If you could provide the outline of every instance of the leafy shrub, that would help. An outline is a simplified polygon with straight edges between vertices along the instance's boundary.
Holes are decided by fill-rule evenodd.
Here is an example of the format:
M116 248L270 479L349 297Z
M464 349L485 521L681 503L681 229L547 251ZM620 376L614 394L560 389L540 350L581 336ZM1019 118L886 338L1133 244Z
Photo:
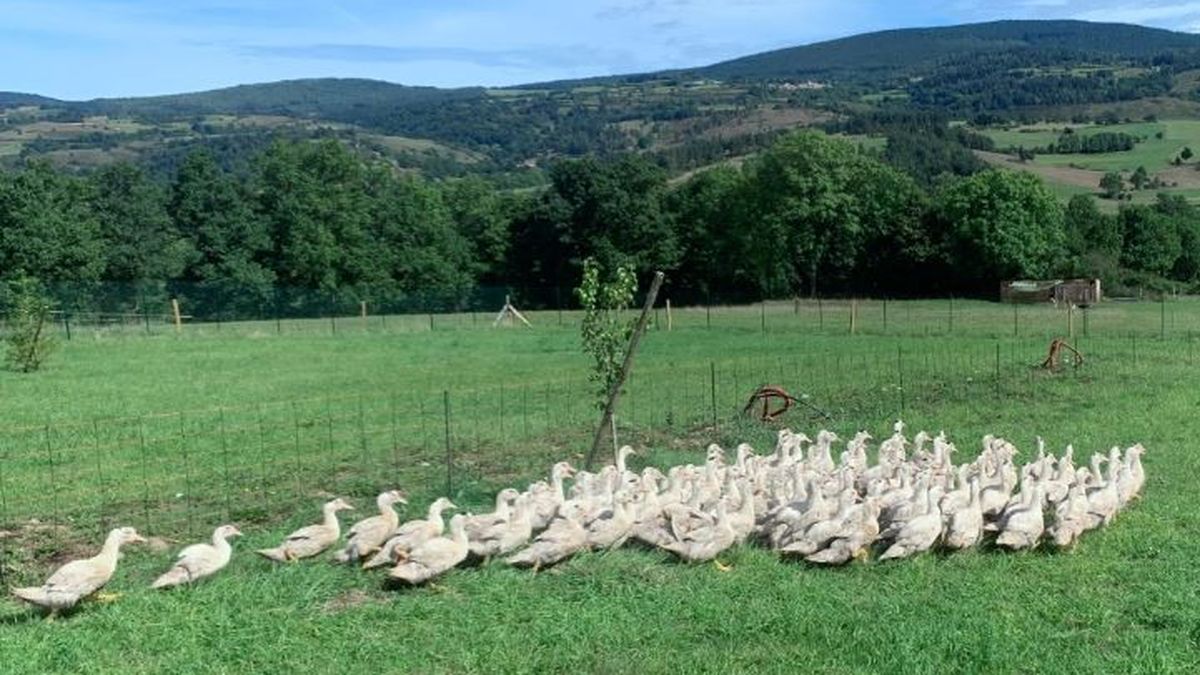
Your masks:
M8 309L8 332L5 338L7 347L5 357L7 366L13 370L26 373L38 371L55 347L55 342L50 331L52 304L46 296L40 283L31 277L21 277L9 283L5 291Z

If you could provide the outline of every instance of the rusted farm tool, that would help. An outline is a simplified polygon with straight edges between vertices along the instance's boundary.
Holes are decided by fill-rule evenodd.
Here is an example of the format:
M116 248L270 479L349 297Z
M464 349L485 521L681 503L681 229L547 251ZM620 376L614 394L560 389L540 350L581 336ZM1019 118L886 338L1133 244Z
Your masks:
M1078 350L1069 344L1063 338L1056 338L1051 342L1048 355L1044 361L1040 364L1041 369L1054 370L1058 370L1062 364L1063 351L1070 351L1074 367L1080 367L1084 362L1084 357Z
M755 414L761 421L766 422L774 420L788 411L795 404L804 406L826 418L831 418L830 414L805 400L792 395L779 385L762 385L752 393L743 410L743 414ZM760 409L755 410L757 404L761 405Z

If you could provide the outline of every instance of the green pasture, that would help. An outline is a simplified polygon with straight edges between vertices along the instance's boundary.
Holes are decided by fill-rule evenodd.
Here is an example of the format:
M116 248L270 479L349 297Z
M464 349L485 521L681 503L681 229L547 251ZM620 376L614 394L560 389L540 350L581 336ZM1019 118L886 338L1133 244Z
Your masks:
M845 436L863 427L882 438L898 416L915 429L945 430L969 460L986 432L1012 438L1027 459L1039 434L1055 452L1074 442L1077 458L1140 441L1148 447L1146 494L1108 529L1088 534L1074 551L1007 554L990 549L825 570L784 561L751 545L723 555L731 570L677 564L661 553L635 550L582 555L535 576L497 563L454 571L431 587L403 592L385 588L380 577L318 561L275 568L248 552L315 518L320 501L340 493L368 512L373 494L392 485L409 491L411 516L445 490L463 509L484 509L499 486L527 484L560 458L581 464L597 417L573 313L529 312L534 328L492 328L485 314L425 315L185 325L179 334L165 322L73 326L44 373L0 373L0 553L7 586L38 582L65 552L90 552L104 527L129 523L177 548L231 519L247 532L228 571L204 585L168 594L145 588L172 553L133 546L109 588L123 595L49 623L11 600L0 601L4 672L792 672L1193 672L1200 667L1199 514L1193 496L1200 472L1194 441L1200 301L1157 302L1106 302L1087 311L957 300L776 302L754 306L676 308L653 319L618 414L620 437L642 450L636 465L701 462L706 444L748 442L769 453L776 429L740 415L745 398L761 383L779 384L806 399L781 422L809 432L824 425ZM1087 361L1056 374L1034 369L1053 336L1072 337Z

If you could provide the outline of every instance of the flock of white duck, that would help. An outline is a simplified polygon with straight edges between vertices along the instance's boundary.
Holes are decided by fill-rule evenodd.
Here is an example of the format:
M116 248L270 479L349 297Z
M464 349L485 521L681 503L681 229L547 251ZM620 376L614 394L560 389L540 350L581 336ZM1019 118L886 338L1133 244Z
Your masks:
M879 444L877 464L868 465L868 433L860 432L847 442L836 463L832 457L836 434L822 430L814 440L786 429L780 431L774 453L759 456L748 444L738 446L732 464L718 445L710 446L704 464L672 466L665 474L651 466L636 474L627 468L631 447L618 449L614 462L597 473L577 471L566 461L553 466L549 481L535 482L524 491L500 490L492 513L453 515L447 529L443 513L457 507L444 497L432 502L425 517L402 523L393 506L408 503L400 491L386 491L377 497L378 514L355 523L333 561L371 568L390 566L390 578L408 584L424 583L471 559L488 560L502 555L513 566L541 568L586 550L612 550L632 540L670 552L687 562L714 561L722 552L746 540L758 541L783 554L818 564L842 564L865 557L876 546L882 560L907 557L936 547L955 551L975 546L992 532L996 546L1028 550L1046 538L1059 547L1070 547L1084 532L1109 524L1141 491L1145 478L1141 444L1092 456L1088 467L1075 467L1071 445L1059 458L1047 453L1039 437L1036 457L1021 466L1014 463L1017 447L1002 438L984 436L980 453L971 463L954 464L955 446L942 434L917 433L910 443L898 421L893 435ZM113 529L97 557L67 563L39 587L12 589L15 596L56 613L99 590L113 575L121 545L145 540L131 528ZM227 565L233 552L227 539L241 534L235 526L223 525L214 532L211 544L190 545L151 587L164 588L188 584L213 575ZM323 504L323 522L294 531L277 546L257 553L279 563L315 557L338 544L342 536L337 512L354 508L340 497Z

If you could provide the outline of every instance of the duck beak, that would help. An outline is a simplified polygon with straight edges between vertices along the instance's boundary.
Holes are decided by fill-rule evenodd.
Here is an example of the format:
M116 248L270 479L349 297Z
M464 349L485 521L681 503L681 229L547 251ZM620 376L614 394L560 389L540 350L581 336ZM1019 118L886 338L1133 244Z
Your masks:
M229 536L235 536L239 537L244 535L243 534L239 529L235 528L231 528L230 533L229 531Z
M128 543L147 543L147 539L139 534L135 533L128 538Z

